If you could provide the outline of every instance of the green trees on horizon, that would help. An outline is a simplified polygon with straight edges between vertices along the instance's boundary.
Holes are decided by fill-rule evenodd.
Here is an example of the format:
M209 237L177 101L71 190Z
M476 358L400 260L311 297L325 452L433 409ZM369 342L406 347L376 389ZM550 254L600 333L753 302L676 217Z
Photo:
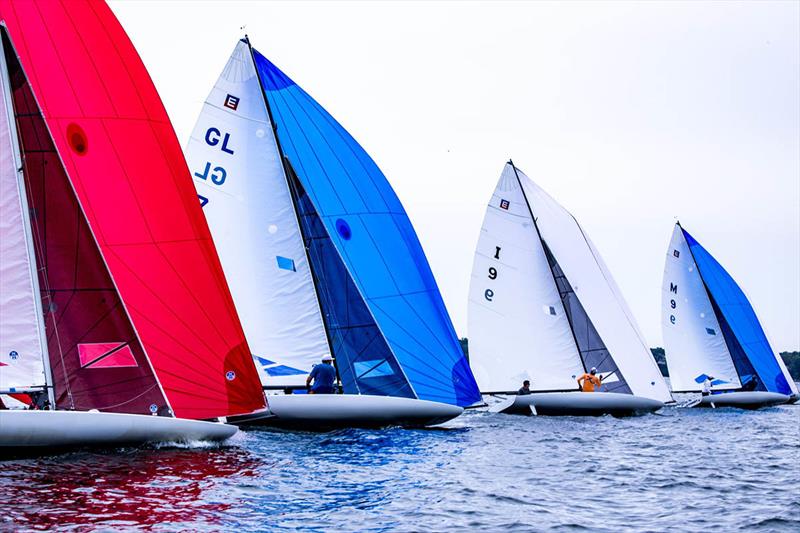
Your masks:
M800 351L791 351L793 352L783 351L780 355L790 374L795 381L800 381ZM665 350L661 347L650 348L650 349L655 360L658 365L661 372L664 377L669 377L668 369L667 367ZM469 355L468 338L464 337L459 339L462 350L469 361Z

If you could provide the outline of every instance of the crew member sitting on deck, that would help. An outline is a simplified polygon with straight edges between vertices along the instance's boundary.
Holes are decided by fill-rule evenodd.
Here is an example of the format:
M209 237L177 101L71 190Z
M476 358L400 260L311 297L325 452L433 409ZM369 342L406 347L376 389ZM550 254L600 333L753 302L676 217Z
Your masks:
M601 376L597 376L597 369L593 367L590 371L590 373L585 373L577 379L579 387L584 392L595 392L595 387L601 385L602 380Z
M528 380L524 380L523 382L523 386L518 390L517 394L520 395L527 395L531 394L530 385L530 381Z
M336 378L336 371L332 364L332 358L329 354L322 357L322 364L314 366L306 381L306 386L310 388L309 394L331 394L335 393L334 383ZM311 385L312 379L314 383Z

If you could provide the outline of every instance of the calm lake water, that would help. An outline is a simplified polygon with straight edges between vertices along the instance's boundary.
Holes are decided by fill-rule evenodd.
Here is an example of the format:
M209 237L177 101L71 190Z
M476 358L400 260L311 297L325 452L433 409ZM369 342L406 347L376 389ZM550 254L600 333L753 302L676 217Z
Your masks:
M479 529L488 530L666 530L729 531L744 528L760 531L800 531L800 406L781 406L760 411L664 409L660 414L628 419L523 417L471 412L437 430L349 430L323 434L264 431L241 433L224 447L126 449L102 453L72 453L54 457L0 462L0 530L50 529L75 530L183 530L426 531Z

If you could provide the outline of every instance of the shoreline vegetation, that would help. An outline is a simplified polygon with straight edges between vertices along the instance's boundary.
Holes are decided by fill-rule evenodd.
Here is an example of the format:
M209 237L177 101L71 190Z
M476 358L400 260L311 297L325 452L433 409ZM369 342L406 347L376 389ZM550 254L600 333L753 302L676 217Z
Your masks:
M780 355L790 374L795 381L800 381L800 351L783 351ZM661 372L664 377L669 377L666 361L665 350L661 347L649 348ZM459 341L465 356L469 359L468 338L461 338Z

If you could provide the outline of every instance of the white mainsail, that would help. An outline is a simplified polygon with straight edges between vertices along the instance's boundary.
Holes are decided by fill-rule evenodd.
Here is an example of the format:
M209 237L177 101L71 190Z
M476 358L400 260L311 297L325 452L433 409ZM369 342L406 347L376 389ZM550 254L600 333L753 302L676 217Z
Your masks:
M532 390L575 390L576 380L584 371L563 305L532 217L513 167L506 164L487 208L475 255L470 286L468 320L471 366L481 391L501 392L517 390L525 379L530 380Z
M662 328L672 389L676 391L701 391L703 379L696 380L705 374L723 382L715 385L715 389L737 389L741 387L740 380L708 294L681 227L676 223L666 257L662 291Z
M187 159L248 342L264 385L272 386L301 385L313 365L330 350L304 245L273 130L248 44L240 41L207 99L188 143Z
M19 169L22 165L19 156L8 75L2 43L0 42L0 307L0 391L22 390L42 387L46 385L41 313L39 309L39 293L33 252L31 247L30 228L27 218L27 203Z
M528 177L518 171L526 196L537 221L541 237L559 263L582 305L631 390L632 394L665 402L672 401L670 392L629 308L614 280L595 247L574 217Z

